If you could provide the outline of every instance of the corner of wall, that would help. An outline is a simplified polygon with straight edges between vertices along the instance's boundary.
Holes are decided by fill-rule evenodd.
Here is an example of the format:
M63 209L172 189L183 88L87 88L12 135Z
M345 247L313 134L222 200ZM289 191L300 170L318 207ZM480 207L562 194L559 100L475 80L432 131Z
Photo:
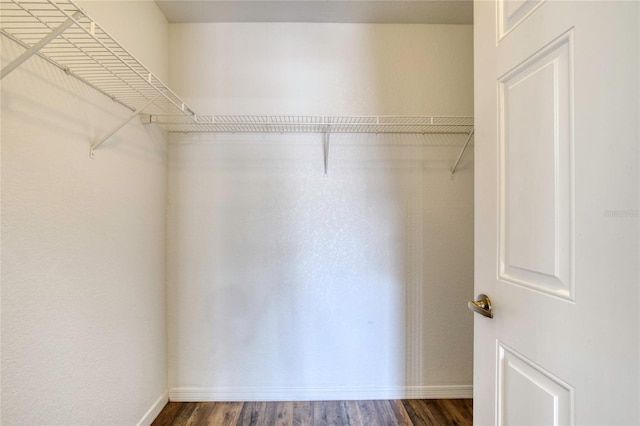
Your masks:
M147 412L143 415L141 419L137 424L137 426L147 426L152 424L155 419L160 413L169 400L169 390L167 389L157 398Z

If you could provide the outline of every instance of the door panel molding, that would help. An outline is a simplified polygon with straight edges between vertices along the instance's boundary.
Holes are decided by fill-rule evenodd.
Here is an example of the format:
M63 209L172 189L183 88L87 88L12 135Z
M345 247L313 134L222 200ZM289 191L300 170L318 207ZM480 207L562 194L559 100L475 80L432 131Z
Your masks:
M575 301L574 265L574 146L573 121L573 30L569 30L498 79L499 195L499 255L498 278L503 281L566 300Z
M525 0L521 1L507 0L497 0L497 44L545 3L546 0Z
M498 425L533 425L538 424L561 425L575 425L575 392L574 387L525 357L512 348L497 340L497 384L496 388L497 396L497 411L496 416Z

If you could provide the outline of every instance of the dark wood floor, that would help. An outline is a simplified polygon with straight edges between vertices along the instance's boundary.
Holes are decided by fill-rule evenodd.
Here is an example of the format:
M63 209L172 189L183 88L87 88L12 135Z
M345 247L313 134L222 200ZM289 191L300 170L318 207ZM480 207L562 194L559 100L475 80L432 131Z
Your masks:
M151 426L172 425L223 425L228 426L243 425L262 425L266 426L283 425L297 426L308 425L318 426L341 425L382 426L401 425L457 426L472 425L472 399L440 399L438 400L399 400L353 401L273 402L209 402L187 403L172 402L168 403Z

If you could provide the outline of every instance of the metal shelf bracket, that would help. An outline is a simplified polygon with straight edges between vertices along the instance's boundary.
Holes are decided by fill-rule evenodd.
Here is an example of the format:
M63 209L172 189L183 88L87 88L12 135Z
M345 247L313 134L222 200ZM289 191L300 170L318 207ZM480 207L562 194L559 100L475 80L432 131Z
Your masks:
M327 126L324 133L323 145L324 167L324 174L327 175L328 173L328 169L329 151L330 143L331 127L332 126L328 125Z
M98 140L91 145L90 150L90 158L94 158L94 150L112 136L129 122L137 116L141 114L143 110L149 106L159 98L164 93L160 92L143 106L139 108L131 114L128 117L115 127L108 133Z
M464 145L463 145L462 149L455 162L455 163L450 171L450 177L453 178L453 177L461 159L471 140L474 134L474 129L472 129L469 133L469 134Z

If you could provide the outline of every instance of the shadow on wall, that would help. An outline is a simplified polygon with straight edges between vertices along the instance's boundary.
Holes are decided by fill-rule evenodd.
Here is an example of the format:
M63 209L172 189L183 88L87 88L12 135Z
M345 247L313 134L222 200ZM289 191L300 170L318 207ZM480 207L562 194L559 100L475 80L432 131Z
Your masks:
M166 142L161 131L135 123L125 126L96 152L96 159L89 159L90 143L116 126L130 111L35 55L2 79L1 139L2 143L2 258L1 311L2 424L134 424L166 388L165 269ZM2 35L0 62L5 65L24 52L23 48ZM105 410L105 401L118 406L118 410Z
M471 156L462 163L454 181L448 173L465 135L441 136L410 135L332 134L328 175L323 174L322 134L172 135L169 172L169 290L170 386L174 395L197 387L209 399L308 399L400 397L411 391L423 392L430 386L471 384L472 320L464 305L472 293L473 202ZM431 65L421 58L417 66L409 48L400 49L404 38L429 40L433 33L399 34L383 26L357 26L346 31L360 50L356 59L328 54L340 48L341 39L332 37L322 49L328 55L308 57L309 65L323 63L328 80L313 83L321 88L339 87L345 90L335 106L338 112L349 110L369 114L468 114L472 94L456 102L414 100L440 90L446 70L431 73L432 80L417 80ZM286 95L305 89L293 78L289 88L279 74L256 74L248 85L257 88L278 85ZM312 111L322 102L310 95L309 107L299 100L295 111ZM263 58L262 70L286 66L293 56L275 63ZM306 90L318 97L315 86ZM367 96L363 105L357 95ZM330 96L323 100L331 108Z

